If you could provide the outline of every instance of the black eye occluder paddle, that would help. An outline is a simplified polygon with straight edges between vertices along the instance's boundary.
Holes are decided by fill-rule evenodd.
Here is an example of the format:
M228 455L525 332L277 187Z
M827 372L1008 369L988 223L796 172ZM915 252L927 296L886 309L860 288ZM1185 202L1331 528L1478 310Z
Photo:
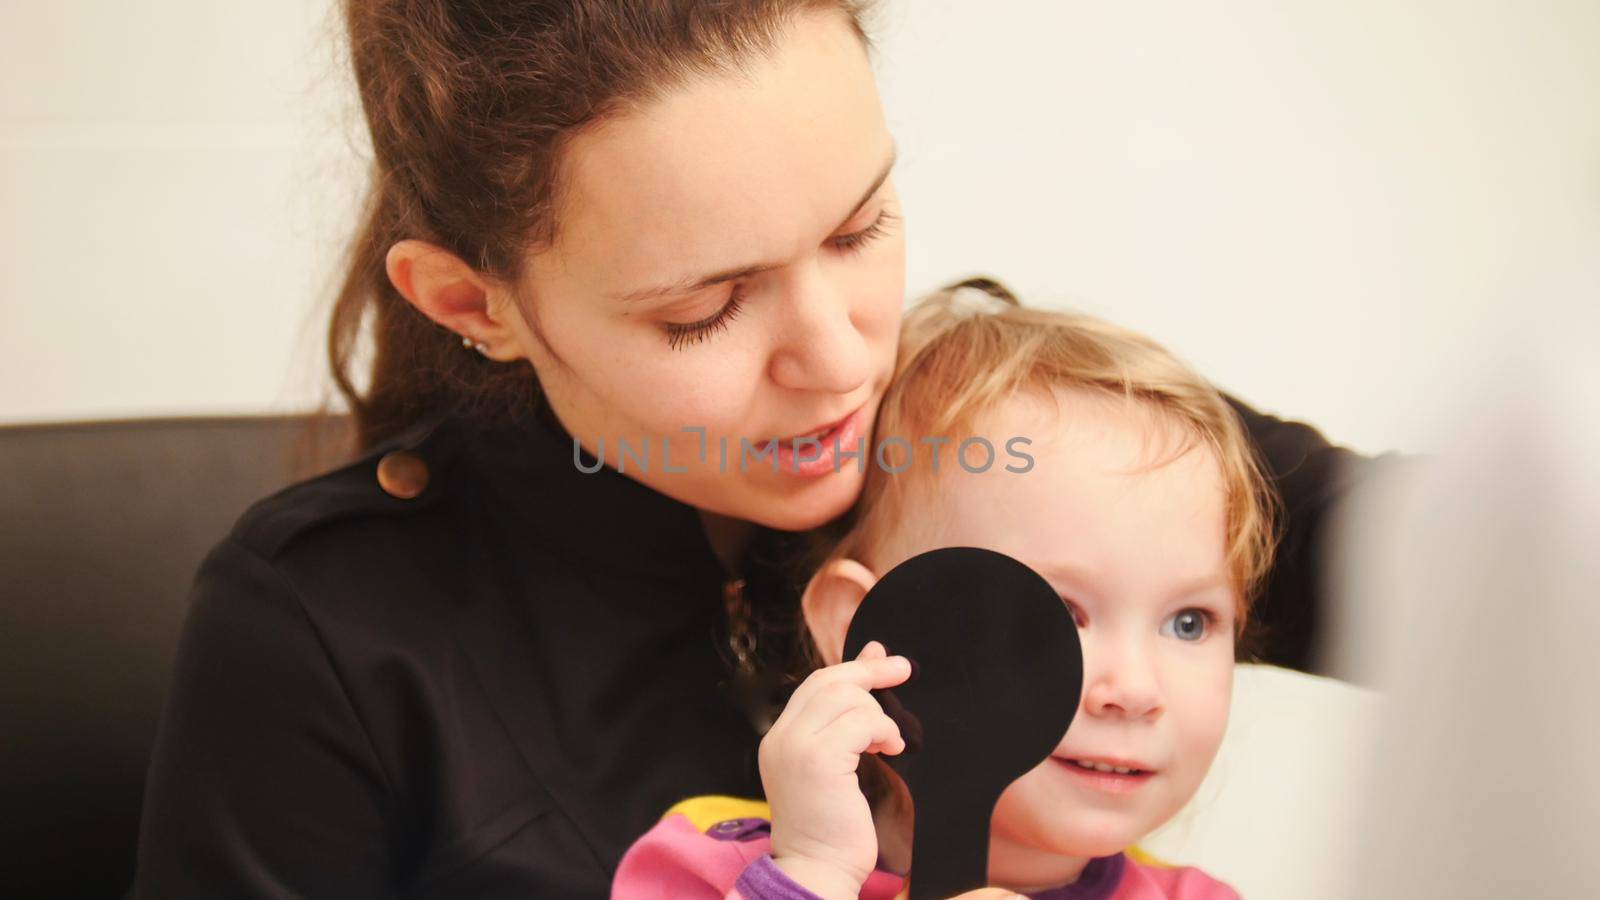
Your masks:
M896 688L874 692L888 714L897 720L908 749L898 756L882 757L909 786L915 812L910 888L912 900L948 897L986 885L991 815L998 798L1010 783L1039 764L1059 745L1078 709L1083 677L1082 651L1074 621L1055 589L1030 567L1004 554L969 546L929 551L905 561L883 576L864 598L847 632L843 658L854 659L869 640L880 640L890 653L909 657L915 665L913 679Z

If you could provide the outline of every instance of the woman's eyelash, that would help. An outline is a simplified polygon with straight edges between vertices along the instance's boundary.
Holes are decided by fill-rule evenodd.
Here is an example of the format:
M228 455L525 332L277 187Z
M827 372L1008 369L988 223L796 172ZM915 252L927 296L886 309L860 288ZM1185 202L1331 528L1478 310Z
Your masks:
M886 209L881 212L876 220L866 228L850 234L841 235L830 240L830 244L838 250L849 252L858 251L867 244L886 233L889 227L898 218L892 213Z
M741 287L736 285L726 303L710 316L697 322L685 323L667 323L666 328L669 346L675 350L700 343L728 326L741 310L744 293ZM830 239L829 244L838 250L849 253L857 252L869 243L885 234L890 226L897 220L896 216L885 208L871 225L859 231Z
M736 284L730 294L728 301L713 314L697 322L685 323L666 323L669 347L675 350L704 341L717 332L726 328L741 310L744 296L743 286Z

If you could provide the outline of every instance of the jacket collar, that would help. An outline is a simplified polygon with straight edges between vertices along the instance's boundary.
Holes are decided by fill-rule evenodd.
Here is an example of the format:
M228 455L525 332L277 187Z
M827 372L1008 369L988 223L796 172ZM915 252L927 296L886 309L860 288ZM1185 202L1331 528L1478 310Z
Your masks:
M520 416L520 421L485 429L457 419L453 426L470 432L466 450L519 525L538 535L549 546L583 558L590 563L653 576L721 577L722 569L708 539L697 509L657 491L605 464L596 468L598 460L581 448L544 403L537 411Z

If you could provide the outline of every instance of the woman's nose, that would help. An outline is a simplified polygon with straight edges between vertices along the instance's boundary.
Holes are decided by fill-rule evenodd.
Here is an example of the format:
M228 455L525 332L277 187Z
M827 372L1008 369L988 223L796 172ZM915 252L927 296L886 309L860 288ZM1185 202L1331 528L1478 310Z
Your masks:
M826 268L814 263L800 268L783 284L788 293L781 304L785 314L779 320L780 330L770 364L770 376L778 384L789 389L850 395L868 381L873 371L872 346L853 319L853 298Z
M1086 649L1086 676L1083 699L1084 710L1091 715L1135 719L1159 714L1163 706L1159 679L1152 663L1146 655L1135 648L1125 645L1096 648L1092 666Z

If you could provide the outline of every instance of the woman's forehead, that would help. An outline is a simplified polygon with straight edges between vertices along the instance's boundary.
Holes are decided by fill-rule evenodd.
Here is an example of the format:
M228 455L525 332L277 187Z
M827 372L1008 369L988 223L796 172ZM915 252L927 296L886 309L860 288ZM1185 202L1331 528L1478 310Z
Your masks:
M643 106L577 136L565 151L557 248L572 267L605 266L608 284L640 286L703 267L707 273L797 252L840 225L893 156L893 150L870 67L858 38L846 25L822 18L797 25L772 57L751 64L747 73L701 77Z

